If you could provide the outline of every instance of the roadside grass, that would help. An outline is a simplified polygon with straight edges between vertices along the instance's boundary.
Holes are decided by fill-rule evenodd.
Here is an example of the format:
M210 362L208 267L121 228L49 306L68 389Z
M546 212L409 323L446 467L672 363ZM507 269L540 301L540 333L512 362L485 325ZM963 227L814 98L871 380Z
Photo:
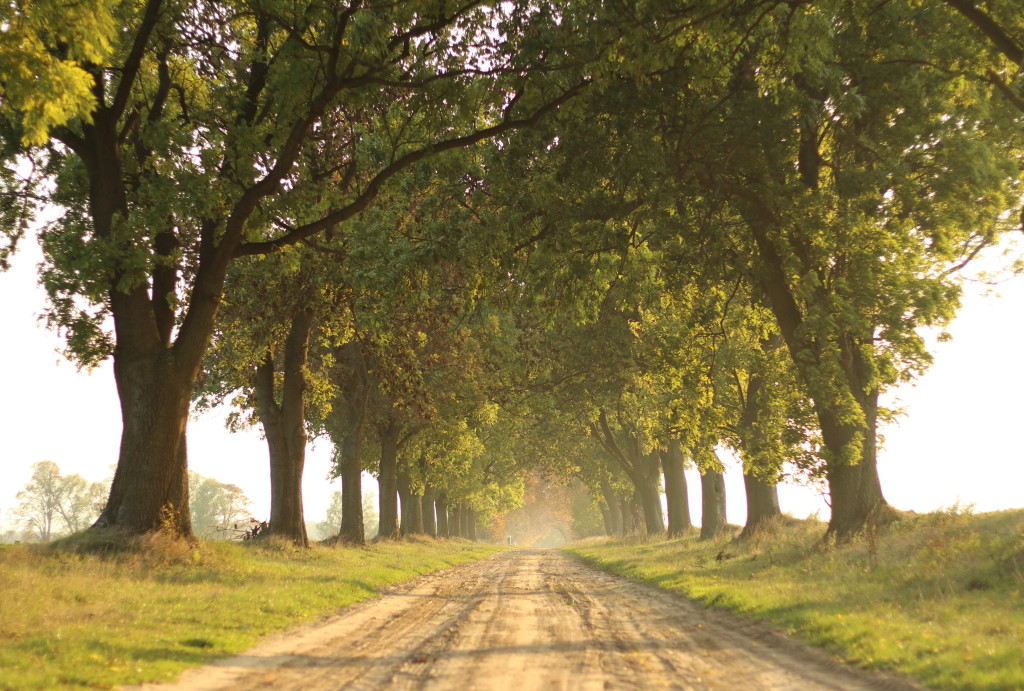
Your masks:
M202 542L197 548L157 537L143 548L101 555L67 549L17 545L0 548L0 690L80 687L109 688L123 684L173 680L184 670L247 649L265 635L308 622L375 594L381 587L493 553L500 547L459 540L442 541L427 538L369 546L364 548L316 546L306 551L275 543Z
M936 689L1024 689L1024 510L972 515L970 511L957 506L933 514L905 516L892 525L842 546L823 544L824 523L785 518L750 540L739 542L729 535L715 541L700 542L695 535L667 541L612 541L578 544L569 550L605 569L681 592L698 601L772 623L861 667L898 671Z

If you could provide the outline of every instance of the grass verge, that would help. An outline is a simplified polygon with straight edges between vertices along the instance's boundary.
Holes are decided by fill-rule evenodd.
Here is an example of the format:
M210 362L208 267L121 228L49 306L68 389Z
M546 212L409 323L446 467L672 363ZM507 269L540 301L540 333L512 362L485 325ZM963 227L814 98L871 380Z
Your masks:
M974 515L956 507L932 514L907 516L881 533L866 535L846 546L823 545L824 523L785 519L747 542L736 542L729 535L717 541L701 542L694 535L668 541L628 541L582 544L569 550L608 570L681 592L699 601L772 623L861 667L894 670L912 676L929 687L943 689L1024 689L1024 510Z
M263 636L307 622L374 595L381 587L498 551L498 547L467 542L423 539L357 548L315 547L305 551L278 544L206 542L195 548L175 542L107 556L17 545L0 548L0 689L26 689L84 687L107 688L122 684L172 680L182 671L246 649Z

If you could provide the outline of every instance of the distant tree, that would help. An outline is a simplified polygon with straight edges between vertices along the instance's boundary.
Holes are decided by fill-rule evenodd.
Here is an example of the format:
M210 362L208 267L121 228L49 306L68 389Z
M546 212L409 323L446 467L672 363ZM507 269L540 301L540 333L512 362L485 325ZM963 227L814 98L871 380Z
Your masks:
M317 527L320 539L328 539L338 535L341 527L342 507L342 493L339 491L334 491L331 495L331 501L326 512L325 519L317 524Z
M331 495L331 502L327 510L324 521L317 522L316 526L319 539L325 540L338 536L341 530L342 520L343 495L341 491L334 491ZM377 535L379 526L379 515L374 496L370 494L363 494L362 501L363 522L366 539L372 539Z
M12 512L18 523L36 539L46 542L59 533L72 533L85 528L99 515L108 488L104 483L90 482L78 474L62 476L58 465L52 461L45 460L34 463L32 477L23 490L17 494L18 504Z
M252 502L237 485L222 483L212 478L206 478L193 471L189 471L189 484L190 510L196 534L206 537L226 537L234 525L250 517L249 507Z

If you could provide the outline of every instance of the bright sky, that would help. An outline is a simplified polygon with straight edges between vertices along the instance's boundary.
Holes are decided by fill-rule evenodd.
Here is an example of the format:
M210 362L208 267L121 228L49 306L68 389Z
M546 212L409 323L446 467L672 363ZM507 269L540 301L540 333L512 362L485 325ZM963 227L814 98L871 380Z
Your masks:
M975 505L977 512L1024 507L1024 448L1016 435L1024 419L1024 358L1020 357L1024 334L1024 279L1015 279L992 288L970 283L962 312L950 328L952 342L934 344L935 365L915 386L897 392L908 413L897 425L882 431L886 439L879 461L884 495L898 509L926 512L959 503ZM26 240L8 273L0 273L0 320L4 336L0 343L0 362L5 363L5 394L0 400L0 525L30 476L32 462L45 459L56 462L64 474L77 473L92 481L110 477L117 457L120 429L118 401L109 362L89 373L79 372L58 353L59 338L37 321L45 299L36 284L35 266L42 260L37 244ZM269 514L269 471L266 445L256 431L233 435L224 428L222 411L189 424L189 464L199 474L240 486L253 502L253 514L262 519ZM325 439L310 445L304 478L306 520L322 521L332 492L340 488L340 481L327 481L331 447ZM782 511L801 517L817 512L827 520L827 504L811 490L799 487L780 488ZM728 521L743 524L745 516L742 478L737 464L726 471ZM700 523L700 478L693 470L687 472L694 523Z

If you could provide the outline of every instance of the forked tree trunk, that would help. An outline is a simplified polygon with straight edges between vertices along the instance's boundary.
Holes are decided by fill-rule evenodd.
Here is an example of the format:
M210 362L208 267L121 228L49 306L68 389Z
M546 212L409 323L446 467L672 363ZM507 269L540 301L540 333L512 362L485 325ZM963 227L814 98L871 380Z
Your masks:
M393 422L381 427L380 433L381 452L379 474L379 527L377 539L395 539L400 536L398 506L398 484L397 457L400 426Z
M684 471L684 459L682 449L678 440L671 439L666 450L661 451L662 468L665 479L666 504L668 515L668 534L670 538L677 537L687 532L692 526L689 509L687 488Z
M421 509L424 533L433 537L437 537L437 527L435 511L435 489L429 485L425 487L422 499L422 509Z
M442 491L436 492L435 502L437 521L437 537L442 538L446 538L450 537L449 519L447 495Z
M724 530L726 526L726 511L724 477L722 473L711 470L703 470L701 474L702 496L702 522L700 540L709 540L718 537Z
M302 546L308 546L303 508L302 485L306 441L305 430L304 373L312 324L308 314L299 311L293 317L285 345L283 390L278 404L275 388L275 365L273 354L269 352L256 369L255 386L257 408L270 450L271 504L269 531L271 535L284 538Z
M872 333L858 334L840 330L830 338L826 348L803 337L804 315L789 285L783 262L769 232L774 222L774 215L763 200L745 192L740 194L748 204L744 215L756 244L761 262L760 283L798 373L813 404L827 453L826 470L831 502L831 514L827 534L842 542L852 538L873 518L885 513L888 507L881 490L876 457L877 389L870 389L871 367L862 349L872 347ZM823 384L819 381L827 359L837 357L843 375ZM864 417L864 425L858 424L840 404L845 400L855 400ZM838 395L830 387L843 386L846 396ZM831 354L827 347L838 351L838 355ZM820 295L818 299L827 300L828 295Z

